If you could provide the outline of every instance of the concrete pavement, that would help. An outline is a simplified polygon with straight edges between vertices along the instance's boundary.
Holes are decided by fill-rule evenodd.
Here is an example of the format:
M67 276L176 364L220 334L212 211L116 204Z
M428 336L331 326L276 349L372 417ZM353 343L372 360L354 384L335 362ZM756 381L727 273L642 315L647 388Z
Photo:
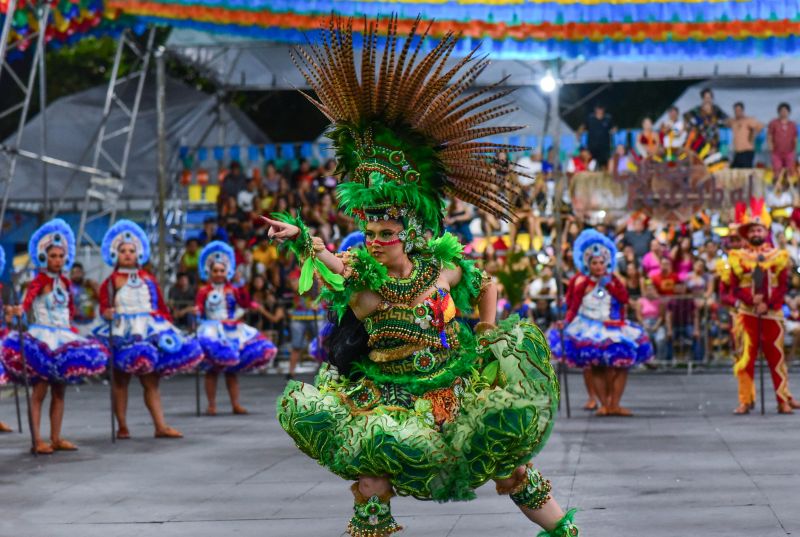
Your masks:
M154 440L138 387L132 390L130 409L132 440L109 443L108 390L102 384L68 388L64 436L80 445L81 451L34 458L27 453L28 437L17 434L0 435L0 537L171 537L175 536L322 537L342 535L353 503L347 484L298 452L274 418L274 403L285 381L276 375L243 377L243 402L253 413L249 416L230 416L222 386L219 395L219 417L194 417L194 378L186 377L165 381L162 391L169 422L186 433L183 440ZM574 410L572 419L560 418L548 446L534 462L554 484L555 497L564 506L578 506L582 537L774 537L800 534L800 416L777 416L770 397L767 416L732 417L736 391L733 375L721 373L686 375L647 373L632 376L624 403L637 412L635 418L591 418L579 408L584 396L578 375L570 375ZM467 503L438 504L401 498L393 501L393 511L409 537L531 536L537 534L507 498L496 496L491 485L479 489L479 500ZM13 400L0 400L0 420L15 424ZM795 387L800 381L800 371L794 371Z

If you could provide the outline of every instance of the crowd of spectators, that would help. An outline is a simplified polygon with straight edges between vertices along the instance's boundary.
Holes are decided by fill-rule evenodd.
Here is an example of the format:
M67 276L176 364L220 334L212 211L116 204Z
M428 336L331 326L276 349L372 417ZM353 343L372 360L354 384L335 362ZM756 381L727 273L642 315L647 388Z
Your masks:
M259 215L286 211L297 213L332 249L355 228L354 222L336 209L336 163L332 160L316 165L305 159L295 163L269 164L249 175L238 162L231 163L223 182L217 206L218 216L207 218L201 231L189 239L179 261L179 275L168 296L178 322L188 328L192 320L191 306L198 281L197 259L202 246L212 240L230 241L236 253L238 267L235 284L246 287L258 308L246 313L246 321L268 333L279 346L287 347L295 361L304 353L310 340L318 336L326 314L314 301L316 290L301 298L295 293L300 270L295 259L270 242ZM669 362L678 356L699 362L732 350L730 335L731 314L716 297L716 268L725 258L729 238L725 238L727 215L704 212L679 225L658 222L638 213L620 222L605 218L591 225L617 242L619 248L618 271L632 298L626 314L645 326L656 347L657 358ZM557 297L575 273L571 248L579 232L590 224L571 214L569 192L556 189L553 152L520 155L496 155L503 174L516 175L521 193L512 200L517 220L506 224L462 201L450 200L444 223L466 246L466 253L504 284L498 306L500 316L516 313L528 317L546 330L558 317ZM753 140L764 125L746 115L743 103L737 103L730 118L714 103L711 90L703 90L701 104L683 115L674 107L668 111L667 120L656 128L648 118L632 147L618 146L612 154L613 120L601 105L596 107L585 123L588 143L560 165L568 177L575 173L625 165L625 159L638 159L686 146L701 137L706 144L718 144L720 126L733 129L733 166L753 166ZM797 126L788 118L789 106L781 103L778 118L768 124L768 141L773 152L773 165L780 171L766 195L768 207L775 210L772 241L790 250L795 268L800 266L800 218L790 219L798 190L793 183ZM788 336L795 345L800 345L800 274L794 273L786 306ZM556 213L561 210L564 235L556 237ZM556 280L558 256L561 281Z

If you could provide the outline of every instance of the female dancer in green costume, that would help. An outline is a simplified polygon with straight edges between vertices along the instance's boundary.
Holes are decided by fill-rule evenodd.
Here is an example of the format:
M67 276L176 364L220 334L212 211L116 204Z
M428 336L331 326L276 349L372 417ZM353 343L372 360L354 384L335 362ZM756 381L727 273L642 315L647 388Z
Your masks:
M268 220L270 237L286 243L302 261L299 292L310 289L315 274L326 284L322 297L339 322L327 340L330 363L323 365L314 385L291 381L278 403L278 419L300 449L341 477L354 480L355 506L347 532L354 537L382 537L401 530L390 513L389 500L395 493L440 501L473 499L475 489L490 480L550 537L578 536L578 528L550 495L551 485L528 461L543 447L552 427L558 403L558 382L549 361L550 352L542 333L533 325L513 318L495 325L496 287L488 276L463 257L457 238L442 231L443 193L450 194L501 217L509 217L506 193L514 188L503 174L496 174L492 153L515 148L474 140L516 129L512 127L479 127L484 121L513 109L495 101L507 92L463 94L487 63L466 58L450 71L443 67L456 42L450 34L417 62L421 41L414 27L403 43L397 39L396 21L390 20L383 59L378 63L376 24L366 24L359 81L352 46L352 22L334 21L310 55L298 50L296 60L320 101L311 100L336 124L332 132L341 174L350 178L337 189L341 209L355 218L365 232L366 246L335 256L294 216L278 213ZM457 311L465 313L477 305L481 319L474 332L456 320ZM456 72L466 66L466 74L453 81Z

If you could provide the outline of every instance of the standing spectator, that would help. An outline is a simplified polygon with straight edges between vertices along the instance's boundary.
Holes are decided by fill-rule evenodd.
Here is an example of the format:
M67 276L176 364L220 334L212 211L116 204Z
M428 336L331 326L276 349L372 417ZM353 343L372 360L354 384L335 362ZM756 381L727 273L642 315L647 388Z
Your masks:
M639 265L633 248L630 244L623 243L621 252L618 253L617 270L620 275L625 275L627 272L628 265Z
M258 237L258 241L253 249L252 253L253 261L256 266L256 273L263 274L275 262L277 261L279 256L277 246L271 243L271 242L265 233Z
M791 108L789 104L784 102L779 104L778 109L778 118L774 119L769 123L768 130L768 146L772 152L771 156L773 173L774 177L779 177L784 171L794 178L796 171L796 152L798 133L797 127L795 123L789 119Z
M623 246L630 245L633 249L637 261L641 260L648 252L655 238L653 232L648 228L649 220L643 213L637 213L631 217L629 228L623 235L622 242Z
M662 146L672 150L677 150L683 147L687 136L685 124L679 113L679 109L675 106L671 106L668 110L668 116L660 126L660 131Z
M309 161L304 158L299 161L299 167L292 176L292 183L295 188L305 185L309 190L316 176L316 172L312 170Z
M694 135L689 142L692 149L696 150L700 150L705 143L710 144L713 149L717 149L719 145L719 128L725 125L725 121L727 116L714 102L713 91L709 88L705 88L700 92L702 103L685 114L684 118L688 127L694 130Z
M228 197L224 201L220 210L220 218L228 236L232 236L241 235L243 231L241 225L245 218L245 214L239 209L236 198L232 197Z
M237 205L242 212L246 214L248 218L252 219L253 215L252 213L255 211L258 204L258 192L256 182L251 178L247 178L243 189L238 192L237 199Z
M717 244L712 240L707 240L702 249L698 254L698 258L704 262L706 267L706 270L710 272L715 270L717 260L722 257L722 252L720 252Z
M216 217L208 217L204 219L203 228L198 237L200 245L204 245L212 241L217 240L224 242L229 242L229 237L225 229L219 227Z
M185 250L181 256L179 262L179 271L187 275L193 285L197 284L199 276L198 273L199 253L200 255L199 240L196 238L191 238L186 241Z
M663 259L667 259L669 261L668 257L665 258L664 247L657 239L653 238L650 242L650 250L643 256L641 264L645 276L651 278L660 271Z
M770 210L783 209L791 209L794 204L794 199L789 178L787 174L776 175L771 186L767 187L767 191L765 197L765 203Z
M611 143L611 136L614 131L612 116L606 112L604 105L598 103L595 105L593 113L587 119L584 128L587 133L587 149L600 168L605 170L610 159Z
M525 187L531 186L543 172L543 168L541 154L539 151L534 151L530 156L526 154L519 158L516 163L516 168L519 172L518 179L520 185Z
M738 102L734 104L734 118L729 120L729 126L732 128L734 157L731 166L733 168L752 168L754 163L754 145L755 139L758 134L765 126L754 118L744 114L745 108L743 102Z
M657 292L651 281L647 280L644 285L644 290L643 294L637 302L636 307L636 311L637 321L643 326L649 337L655 346L655 355L657 360L664 361L667 356L666 331L666 305L663 299L659 297Z
M631 153L626 146L622 144L618 144L616 147L612 164L612 172L616 172L617 176L622 176L629 175L631 172L632 164L635 163L635 156L631 154Z
M445 220L446 230L458 236L463 244L469 244L473 241L473 236L470 225L475 217L475 213L472 207L468 204L457 198L452 198ZM512 234L512 244L515 242Z
M281 185L281 177L277 170L273 161L270 161L266 164L264 176L261 181L261 185L268 195L273 196L279 192Z
M688 236L682 236L679 240L677 245L672 249L670 257L673 263L673 269L677 274L679 281L685 281L693 270L694 262L691 240Z
M655 156L660 152L660 138L653 128L652 120L647 116L642 123L642 130L636 140L636 147L639 157L644 159Z
M594 171L598 168L598 162L593 157L593 155L587 147L583 146L579 148L579 153L567 162L566 172L569 174L574 174L579 172Z
M653 275L651 279L660 296L670 296L676 294L676 286L679 281L677 276L673 270L673 266L671 260L666 257L662 257L660 263L660 268L659 272Z
M529 315L532 320L542 331L547 331L556 320L551 303L547 300L543 299L535 300L535 306L529 310Z
M224 177L221 189L221 202L225 204L225 199L230 198L236 200L240 191L245 189L247 178L242 171L241 164L237 161L232 161L229 166L229 171Z
M687 291L685 282L675 282L675 297L670 300L667 307L666 323L667 349L667 359L671 361L674 359L674 353L675 343L687 339L691 340L692 358L695 362L702 362L704 354L704 350L700 336L699 315L693 298L686 296Z
M195 301L196 291L191 282L189 275L184 272L178 272L175 285L170 290L168 296L168 305L176 326L185 330L189 330L192 322L195 310Z
M296 266L289 277L294 305L290 313L291 348L289 369L287 375L287 379L293 379L296 368L300 361L301 355L311 340L318 337L324 325L326 318L325 313L316 302L319 291L319 284L315 282L309 292L301 296L297 293L298 283L300 276L300 268Z
M545 296L555 297L557 292L557 283L553 275L552 269L548 266L544 266L541 271L538 277L536 278L528 285L527 292L528 297L535 300Z
M75 262L70 270L70 292L74 309L72 320L79 333L85 337L90 337L95 320L97 316L97 307L99 303L99 287L97 282L85 278L85 273L82 263Z
M697 259L694 263L693 270L686 279L687 291L694 297L696 307L701 310L707 306L712 306L713 302L714 280L707 271L705 262L701 259Z

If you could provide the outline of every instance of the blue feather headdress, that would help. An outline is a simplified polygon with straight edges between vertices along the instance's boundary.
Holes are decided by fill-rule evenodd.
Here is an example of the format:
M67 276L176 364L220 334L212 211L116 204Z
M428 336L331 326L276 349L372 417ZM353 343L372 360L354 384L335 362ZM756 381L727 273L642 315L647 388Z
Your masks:
M234 249L226 243L219 241L212 241L203 248L200 254L198 266L201 279L207 281L209 280L212 264L217 263L223 264L226 268L228 281L234 278L236 266Z
M65 258L64 270L69 270L74 262L75 250L75 237L73 231L65 221L57 218L46 223L36 230L29 241L28 248L30 258L34 265L39 269L47 269L47 250L52 246L56 246L62 248L65 252ZM6 260L3 259L3 266Z
M613 272L616 266L616 260L617 250L615 244L606 236L592 229L587 229L580 233L575 242L573 248L573 259L576 267L584 274L589 274L589 267L591 259L595 257L602 257L606 262L608 272Z
M112 267L117 266L119 247L123 244L132 244L135 248L137 255L137 259L139 266L145 265L150 257L150 246L148 238L142 228L132 221L122 219L115 223L105 234L102 243L101 249L102 257L105 263Z
M363 232L359 231L355 231L344 237L341 243L338 252L344 252L351 248L356 248L365 246L365 237Z

